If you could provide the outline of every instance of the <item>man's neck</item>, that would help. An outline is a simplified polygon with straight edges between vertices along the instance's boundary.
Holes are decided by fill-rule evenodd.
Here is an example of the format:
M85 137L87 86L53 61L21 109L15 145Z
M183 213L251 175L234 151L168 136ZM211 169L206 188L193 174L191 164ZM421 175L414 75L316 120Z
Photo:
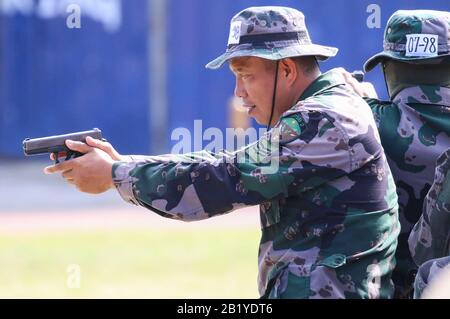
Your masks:
M271 124L274 125L278 122L281 117L283 113L287 111L295 105L296 105L305 90L322 74L318 68L311 73L307 76L303 75L299 77L292 87L292 89L288 92L288 96L283 104L284 106L279 109L275 113Z
M311 84L317 80L317 79L321 74L320 70L318 68L315 72L307 77L303 77L298 79L294 85L292 91L291 89L291 94L288 105L284 111L283 109L283 113L289 109L297 103L304 92L309 88Z

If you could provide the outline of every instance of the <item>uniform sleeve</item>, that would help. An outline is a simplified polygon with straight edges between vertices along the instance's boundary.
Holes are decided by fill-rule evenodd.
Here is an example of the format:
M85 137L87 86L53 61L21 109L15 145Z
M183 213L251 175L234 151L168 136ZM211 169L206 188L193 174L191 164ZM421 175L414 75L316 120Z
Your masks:
M134 161L144 161L148 163L166 162L171 161L177 162L182 161L191 161L200 160L198 161L207 160L212 160L220 158L223 155L210 152L202 151L200 152L195 152L187 154L183 154L182 156L170 154L158 155L159 156L137 155L128 155L125 161L127 162ZM227 153L222 153L225 154Z
M414 260L417 265L421 265L428 260L442 257L450 255L450 160L450 148L438 158L437 163L434 182L425 199L423 209L423 213L411 232L408 241L410 251Z
M256 142L234 153L213 154L205 151L180 155L167 155L155 157L148 157L140 161L118 162L113 165L113 179L117 189L125 201L148 208L164 217L179 219L185 221L198 220L229 212L240 207L260 204L277 198L281 198L304 192L343 175L348 171L349 159L348 151L336 151L334 144L326 150L330 140L325 132L333 128L333 122L324 117L316 118L310 116L306 119L299 115L295 117L283 118L277 128L267 133ZM307 150L308 145L308 149L317 147L315 154Z

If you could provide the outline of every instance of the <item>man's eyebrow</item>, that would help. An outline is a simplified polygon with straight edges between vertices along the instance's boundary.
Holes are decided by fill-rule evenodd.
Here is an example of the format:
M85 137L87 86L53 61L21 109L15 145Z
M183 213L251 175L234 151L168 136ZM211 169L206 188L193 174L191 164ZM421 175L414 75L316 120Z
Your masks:
M233 67L231 64L230 67L231 71L237 73L241 73L249 69L247 68L249 67L243 66L239 66Z

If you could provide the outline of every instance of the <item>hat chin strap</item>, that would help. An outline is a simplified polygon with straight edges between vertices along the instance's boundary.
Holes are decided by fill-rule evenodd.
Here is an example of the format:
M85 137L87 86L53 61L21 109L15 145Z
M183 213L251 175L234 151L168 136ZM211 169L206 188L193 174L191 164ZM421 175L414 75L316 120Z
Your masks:
M273 117L274 113L276 96L277 84L278 80L278 76L279 60L277 60L276 63L275 77L274 84L272 100L271 112L268 124L267 125L267 131L269 131Z

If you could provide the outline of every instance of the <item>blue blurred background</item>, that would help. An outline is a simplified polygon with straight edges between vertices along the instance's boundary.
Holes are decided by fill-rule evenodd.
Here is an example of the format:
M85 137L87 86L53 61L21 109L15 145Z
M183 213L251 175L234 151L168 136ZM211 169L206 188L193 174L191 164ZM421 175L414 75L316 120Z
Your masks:
M233 93L234 79L227 67L215 72L205 69L204 65L224 51L228 35L230 18L244 7L275 4L294 7L304 12L310 34L314 42L337 47L341 50L336 57L321 65L322 71L341 66L349 70L360 69L367 58L381 50L384 27L390 15L398 9L435 9L449 11L449 0L420 1L416 0L378 1L352 0L257 1L243 0L122 0L0 0L0 156L4 158L19 158L23 156L21 145L23 139L86 130L95 127L101 128L106 138L123 154L145 154L167 152L176 141L171 141L171 131L182 126L192 131L195 119L203 119L202 128L215 127L223 130L230 125L230 99ZM66 21L70 14L66 10L70 3L80 4L81 12L81 28L67 28ZM381 28L368 28L367 20L371 13L366 10L370 4L377 4L381 10ZM382 73L377 69L366 76L376 87L380 96L386 98Z

